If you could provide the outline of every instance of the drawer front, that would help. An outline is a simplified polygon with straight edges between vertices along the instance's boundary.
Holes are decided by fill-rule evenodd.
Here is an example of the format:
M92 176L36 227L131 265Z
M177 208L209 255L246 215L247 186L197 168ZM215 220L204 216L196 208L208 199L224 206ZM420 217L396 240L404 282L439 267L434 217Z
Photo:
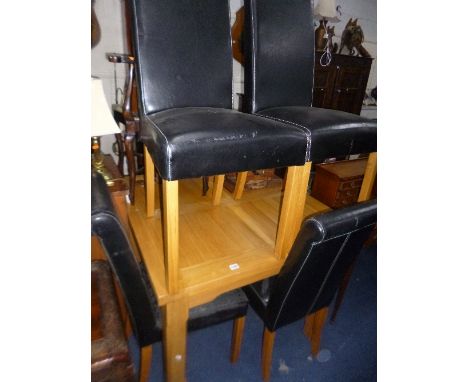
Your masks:
M356 189L360 189L363 180L364 179L361 178L357 179L341 182L338 189L340 191L345 190Z
M333 208L337 208L347 206L357 202L360 190L357 188L353 188L355 189L350 189L337 192L337 195Z

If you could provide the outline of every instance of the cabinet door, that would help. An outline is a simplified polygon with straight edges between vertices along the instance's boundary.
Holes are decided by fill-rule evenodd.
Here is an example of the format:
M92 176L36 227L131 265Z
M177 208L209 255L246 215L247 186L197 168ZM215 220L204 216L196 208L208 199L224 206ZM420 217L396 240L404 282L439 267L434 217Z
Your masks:
M370 69L362 67L342 66L338 65L336 68L336 76L333 99L332 98L331 108L357 114L360 114L368 78Z
M313 106L323 108L331 108L331 103L333 95L333 87L335 79L335 69L332 65L324 67L319 64L316 59L314 78L313 99Z

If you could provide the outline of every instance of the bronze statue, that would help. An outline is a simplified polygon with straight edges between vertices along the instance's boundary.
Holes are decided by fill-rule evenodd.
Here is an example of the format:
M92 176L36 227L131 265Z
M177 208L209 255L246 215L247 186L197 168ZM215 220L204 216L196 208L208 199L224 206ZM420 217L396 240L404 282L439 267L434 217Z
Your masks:
M350 55L355 55L357 49L357 53L364 57L371 57L369 53L362 45L364 39L364 35L361 27L357 23L357 17L354 21L350 18L342 34L340 47L339 50L340 55L345 46L348 50Z

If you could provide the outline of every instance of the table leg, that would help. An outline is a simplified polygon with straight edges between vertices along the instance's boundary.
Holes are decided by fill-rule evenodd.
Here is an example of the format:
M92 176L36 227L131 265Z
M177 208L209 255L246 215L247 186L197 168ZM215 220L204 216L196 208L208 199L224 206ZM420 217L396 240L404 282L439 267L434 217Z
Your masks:
M183 296L170 302L162 307L163 317L163 339L165 359L166 380L169 382L181 382L185 381L186 349L187 325L189 307L186 298Z

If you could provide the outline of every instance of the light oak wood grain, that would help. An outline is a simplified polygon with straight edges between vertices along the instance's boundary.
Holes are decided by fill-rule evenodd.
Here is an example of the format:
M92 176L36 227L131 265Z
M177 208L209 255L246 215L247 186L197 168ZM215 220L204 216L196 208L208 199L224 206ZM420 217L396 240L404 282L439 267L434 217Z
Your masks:
M218 205L220 204L223 188L225 176L224 174L222 175L217 175L214 177L213 192L213 205L217 206Z
M234 191L233 193L233 197L236 201L237 200L241 199L243 194L244 189L247 178L248 172L246 171L244 172L238 172Z
M358 198L358 202L369 200L371 196L373 186L375 182L377 171L377 154L378 153L374 152L369 155L363 180Z
M154 173L154 163L145 145L144 148L145 175L146 200L146 216L150 217L154 216L154 204L155 196Z

